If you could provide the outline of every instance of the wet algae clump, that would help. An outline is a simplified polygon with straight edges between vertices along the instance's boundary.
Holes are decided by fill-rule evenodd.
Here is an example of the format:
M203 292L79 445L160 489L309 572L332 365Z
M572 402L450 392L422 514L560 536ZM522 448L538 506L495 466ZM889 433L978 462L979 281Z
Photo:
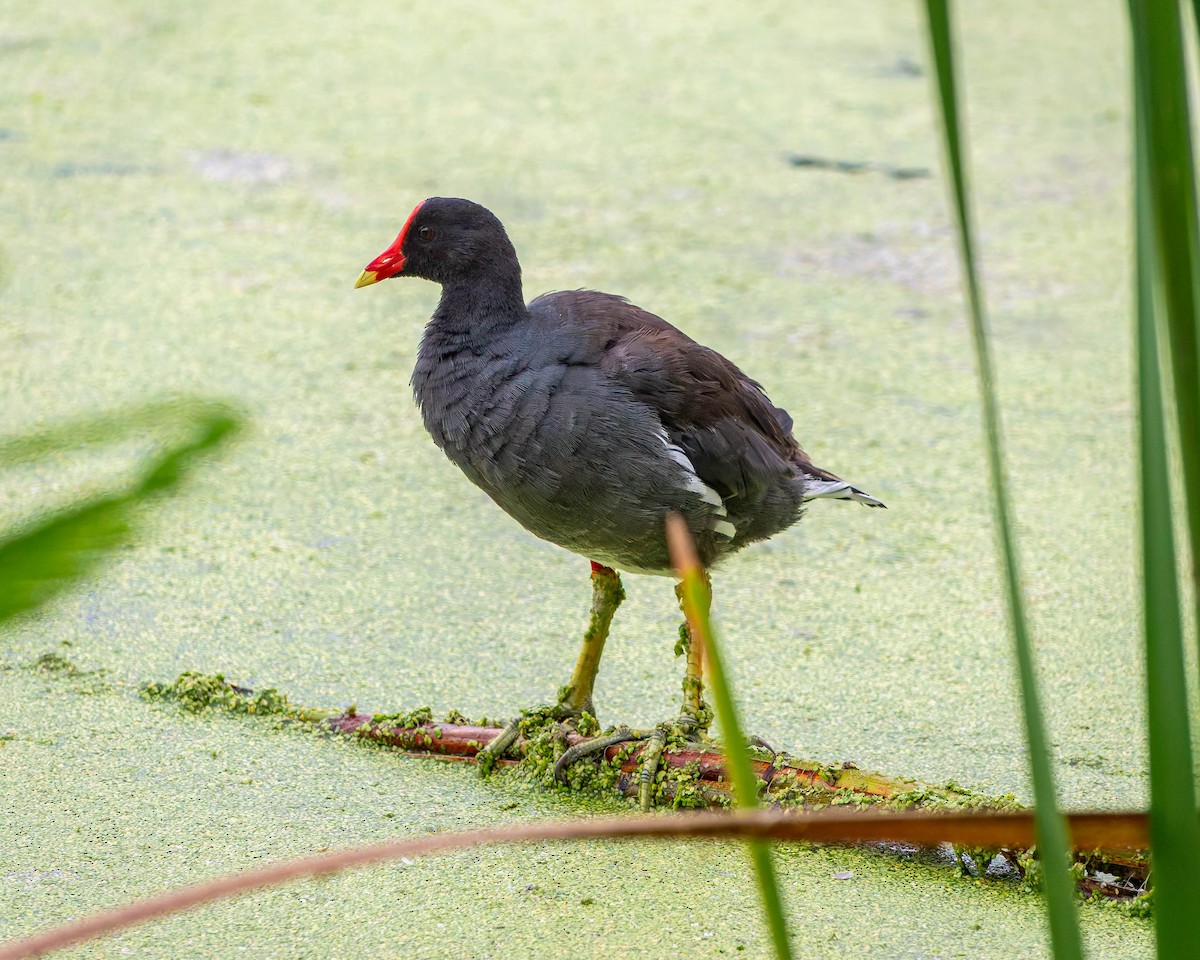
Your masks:
M141 694L144 699L175 702L186 711L197 713L216 710L232 713L300 719L304 712L292 706L287 696L272 688L254 691L231 684L221 673L209 675L188 671L169 683L149 682L143 686Z
M71 676L78 675L81 671L70 659L54 652L49 652L41 655L34 662L33 667L40 672L55 673Z
M516 766L517 776L546 788L593 796L629 795L629 803L636 804L637 769L632 773L621 769L642 746L639 742L631 741L621 744L610 759L602 752L569 764L556 776L556 766L568 748L567 733L578 733L586 737L617 733L619 728L610 728L602 734L593 715L586 713L571 727L551 717L551 708L525 712L520 723L521 760ZM697 808L728 804L726 798L713 796L701 786L699 763L694 762L679 766L661 764L654 774L651 801L653 807L675 809ZM687 745L683 737L673 733L667 738L667 749L681 748ZM488 754L480 770L486 773L493 761Z

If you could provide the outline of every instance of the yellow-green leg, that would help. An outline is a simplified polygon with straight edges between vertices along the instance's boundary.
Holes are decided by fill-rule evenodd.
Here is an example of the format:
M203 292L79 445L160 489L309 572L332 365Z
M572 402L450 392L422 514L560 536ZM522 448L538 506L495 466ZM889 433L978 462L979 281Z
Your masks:
M643 756L639 787L639 806L644 812L650 808L658 769L669 737L673 735L681 739L692 741L704 739L713 717L711 707L703 701L703 646L693 638L689 624L685 616L676 646L676 655L686 654L685 676L682 685L684 697L679 720L675 723L660 724L648 737ZM711 606L712 593L710 577L705 573L704 603L706 610ZM676 584L675 592L682 610L683 606L682 584Z
M567 768L574 762L601 751L617 743L644 740L639 779L639 804L642 810L648 810L652 802L661 758L669 742L704 741L713 716L711 708L703 699L703 649L701 643L695 642L685 618L675 649L677 656L686 655L685 675L682 686L684 696L679 720L660 724L652 730L636 731L623 727L610 733L576 745L565 752L555 764L555 777L565 781ZM711 605L711 582L706 578L705 605ZM682 589L677 585L676 594L682 608Z
M619 574L614 570L593 561L591 574L592 594L591 614L580 652L568 683L559 690L556 705L547 711L551 718L560 720L580 717L585 713L595 716L593 701L594 684L613 616L625 597ZM479 756L480 770L486 773L494 763L516 740L520 732L520 717L509 722L496 737L481 750Z
M580 652L568 683L559 690L555 714L557 718L576 717L586 712L595 716L593 693L595 680L613 616L625 596L619 575L615 570L593 562L591 577L593 593L589 625L584 637Z
M684 695L680 723L690 728L691 732L702 735L707 732L713 716L711 708L703 701L703 648L701 643L694 641L686 617L679 631L679 639L676 645L676 655L686 654L686 668L682 687ZM711 580L706 573L704 600L706 611L712 604ZM677 584L675 591L682 610L682 584Z

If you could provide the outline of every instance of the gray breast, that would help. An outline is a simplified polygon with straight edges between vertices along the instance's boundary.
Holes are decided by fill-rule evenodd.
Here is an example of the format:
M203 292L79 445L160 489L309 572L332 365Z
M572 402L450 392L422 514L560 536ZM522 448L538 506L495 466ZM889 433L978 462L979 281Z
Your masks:
M439 355L424 344L412 384L428 431L449 457L502 508L535 535L592 559L635 572L665 572L668 566L663 539L663 517L668 509L685 513L698 533L716 544L734 533L718 494L699 480L683 452L669 442L656 414L594 366L562 362L549 355L544 342L534 350L517 351L508 343L493 344L485 353L467 349Z

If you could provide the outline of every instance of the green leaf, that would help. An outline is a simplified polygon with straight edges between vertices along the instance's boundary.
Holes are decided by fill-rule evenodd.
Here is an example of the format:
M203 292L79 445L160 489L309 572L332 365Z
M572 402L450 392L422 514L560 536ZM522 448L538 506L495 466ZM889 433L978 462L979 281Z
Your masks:
M1157 69L1159 62L1182 56L1182 38L1150 40L1167 13L1138 3L1130 3L1134 40L1134 122L1137 339L1144 618L1151 805L1150 825L1158 954L1161 958L1195 957L1200 939L1200 915L1195 908L1200 892L1195 865L1200 862L1200 846L1187 701L1184 643L1172 511L1157 323L1167 313L1168 325L1191 325L1195 302L1190 292L1198 264L1181 261L1178 248L1167 252L1166 244L1178 244L1186 254L1188 221L1194 222L1194 190L1178 190L1177 172L1191 169L1190 142L1183 144L1171 132L1155 129L1164 123L1181 121L1172 108L1159 113L1159 94L1168 102L1183 96L1183 123L1187 122L1185 91L1166 92L1162 87L1184 82L1181 58L1176 72ZM1183 431L1186 417L1176 381L1177 411L1183 447L1195 446L1200 439ZM1193 217L1182 215L1176 205L1191 202ZM1178 352L1179 341L1170 339L1170 353ZM1171 154L1183 149L1188 157Z
M229 439L240 426L240 419L230 408L219 404L191 402L154 404L123 412L64 424L35 435L0 440L0 465L20 462L84 444L122 439L148 427L186 428L190 436L173 442L143 467L136 481L126 491L102 496L37 519L19 529L0 534L0 624L40 606L92 570L116 549L129 542L136 528L142 503L178 487L194 468L194 460Z
M1154 211L1147 227L1155 235L1154 269L1161 287L1164 308L1158 315L1160 337L1167 349L1173 385L1175 421L1183 470L1185 515L1192 550L1191 600L1200 623L1200 344L1200 233L1183 33L1179 4L1173 0L1129 0L1136 80L1134 94L1148 122L1134 134L1143 141L1147 176L1145 202L1151 203Z
M974 239L955 78L953 37L948 0L926 0L930 45L934 60L949 180L952 190L986 436L986 445L1000 555L1020 681L1025 732L1029 751L1036 809L1037 843L1043 868L1051 937L1055 956L1061 960L1081 960L1083 952L1068 864L1069 848L1064 820L1058 811L1049 746L1044 727L1031 640L1028 629L1005 472L1002 437L990 345L974 249Z

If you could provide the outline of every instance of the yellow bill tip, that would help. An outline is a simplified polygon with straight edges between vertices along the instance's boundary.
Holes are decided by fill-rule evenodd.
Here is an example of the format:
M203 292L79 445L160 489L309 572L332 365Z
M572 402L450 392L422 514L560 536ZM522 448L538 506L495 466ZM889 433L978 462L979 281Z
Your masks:
M357 279L354 285L355 289L377 282L379 278L377 271L364 270Z

